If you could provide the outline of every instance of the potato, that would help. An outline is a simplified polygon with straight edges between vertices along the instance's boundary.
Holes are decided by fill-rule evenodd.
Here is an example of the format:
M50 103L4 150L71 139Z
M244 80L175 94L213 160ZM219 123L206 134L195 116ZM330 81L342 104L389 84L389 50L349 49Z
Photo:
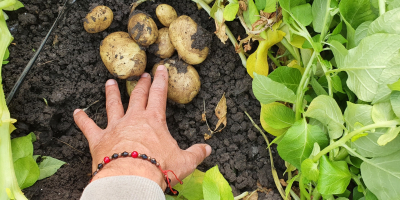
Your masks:
M147 14L140 11L134 10L130 15L128 25L128 32L132 39L140 45L146 47L152 44L157 40L158 34L158 29L153 19L148 15Z
M211 34L203 28L199 26L189 17L185 15L182 15L174 21L171 24L169 28L169 35L172 43L177 51L179 55L186 63L194 65L199 64L205 60L209 52L209 48L211 41Z
M90 11L84 19L84 29L89 33L97 33L103 31L108 28L111 24L113 20L113 13L111 9L109 7L105 6L98 6L96 7Z
M186 104L192 101L192 100L198 93L200 89L200 78L198 73L194 67L183 62L184 61L171 59L166 59L153 66L152 73L154 75L158 66L163 64L168 70L169 76L168 87L168 91L167 98L181 104Z
M167 4L161 4L157 6L156 11L156 15L159 20L164 26L169 27L172 22L176 19L177 19L177 14L174 8Z
M127 79L126 83L126 87L128 95L130 96L131 94L138 82L138 80L128 81Z
M109 35L101 42L100 49L100 55L103 62L111 74L121 79L126 79L132 77L137 77L143 74L146 66L147 59L146 54L139 46L139 45L132 40L128 33L124 32L116 32Z
M150 46L148 51L152 53L161 58L168 58L172 56L174 54L175 50L175 49L170 40L169 35L169 29L165 27L159 30L159 35L155 43Z

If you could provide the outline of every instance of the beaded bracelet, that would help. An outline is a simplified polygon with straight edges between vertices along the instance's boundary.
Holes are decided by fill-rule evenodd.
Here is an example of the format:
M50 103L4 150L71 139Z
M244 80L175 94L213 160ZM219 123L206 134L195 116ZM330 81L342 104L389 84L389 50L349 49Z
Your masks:
M167 185L167 187L164 193L170 195L177 195L179 194L177 190L174 190L171 186L171 180L168 176L168 172L171 172L179 182L180 184L184 183L180 180L179 180L175 173L171 170L163 170L160 165L161 164L156 161L156 159L146 155L147 154L141 154L135 151L134 150L131 154L125 151L121 153L114 153L113 155L109 157L105 157L102 162L97 165L97 168L95 172L93 172L91 182L93 178L105 165L111 161L120 157L124 157L141 158L144 160L146 160L155 165L159 168L164 175L165 177L165 181Z

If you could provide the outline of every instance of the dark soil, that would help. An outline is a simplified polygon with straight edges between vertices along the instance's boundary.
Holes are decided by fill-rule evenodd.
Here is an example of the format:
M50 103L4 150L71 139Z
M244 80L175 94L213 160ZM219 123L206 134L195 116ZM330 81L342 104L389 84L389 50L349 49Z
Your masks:
M26 79L12 101L10 108L11 116L19 121L16 124L17 129L11 137L23 136L33 131L39 138L34 144L34 154L50 156L67 162L56 174L37 183L24 191L29 199L78 199L90 179L91 167L91 159L87 141L75 124L72 115L74 109L87 107L95 101L100 100L87 110L88 115L101 127L105 128L107 124L104 87L105 82L112 77L100 59L99 52L100 41L114 31L126 31L131 1L125 0L78 0L53 33ZM234 195L257 189L257 181L264 187L274 189L267 194L260 194L260 199L281 199L275 187L271 173L269 156L264 139L244 114L245 110L259 123L260 104L255 98L251 90L252 79L247 73L233 47L228 41L224 45L213 33L210 54L204 62L196 66L201 78L202 85L199 95L188 105L178 105L169 101L167 108L167 122L171 133L183 150L196 143L205 142L212 146L214 152L198 168L203 171L217 165L232 187ZM22 0L26 7L10 14L9 27L15 39L10 47L10 63L4 66L2 71L5 91L8 94L24 68L46 34L55 19L62 4L62 0ZM214 22L204 10L198 11L196 4L188 0L157 0L153 2L144 3L137 8L148 13L155 19L155 9L158 3L168 3L176 9L179 15L186 14L211 33L215 31ZM98 34L88 34L83 27L83 20L88 12L97 5L107 5L114 11L114 20L109 29ZM206 103L206 110L209 123L214 127L218 120L214 113L215 106L224 93L227 99L228 113L228 125L221 133L217 133L209 140L205 141L203 135L209 131L206 124L200 120L203 110L203 98ZM244 31L239 22L235 21L227 24L235 35L244 38ZM124 106L127 106L129 98L126 92L125 80L118 80ZM284 165L273 147L274 162L279 174L283 174ZM150 71L153 65L162 59L148 53L148 66L146 71ZM162 25L156 20L158 27Z

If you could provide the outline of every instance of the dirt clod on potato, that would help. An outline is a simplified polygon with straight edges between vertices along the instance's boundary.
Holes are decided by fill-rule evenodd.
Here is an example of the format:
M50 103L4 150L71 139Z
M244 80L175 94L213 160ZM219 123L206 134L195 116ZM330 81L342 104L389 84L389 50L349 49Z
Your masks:
M108 28L111 24L113 20L113 13L111 9L106 6L98 6L96 7L90 11L84 19L84 26L85 30L89 33L97 33L103 31Z

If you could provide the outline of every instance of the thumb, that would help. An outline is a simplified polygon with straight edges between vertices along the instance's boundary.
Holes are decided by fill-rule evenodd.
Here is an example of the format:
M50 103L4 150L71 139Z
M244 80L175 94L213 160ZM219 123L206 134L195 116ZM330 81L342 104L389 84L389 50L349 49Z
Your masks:
M193 145L184 151L187 153L186 156L186 161L189 163L187 163L190 169L188 170L192 171L207 157L211 154L212 150L211 146L207 144L197 144Z

